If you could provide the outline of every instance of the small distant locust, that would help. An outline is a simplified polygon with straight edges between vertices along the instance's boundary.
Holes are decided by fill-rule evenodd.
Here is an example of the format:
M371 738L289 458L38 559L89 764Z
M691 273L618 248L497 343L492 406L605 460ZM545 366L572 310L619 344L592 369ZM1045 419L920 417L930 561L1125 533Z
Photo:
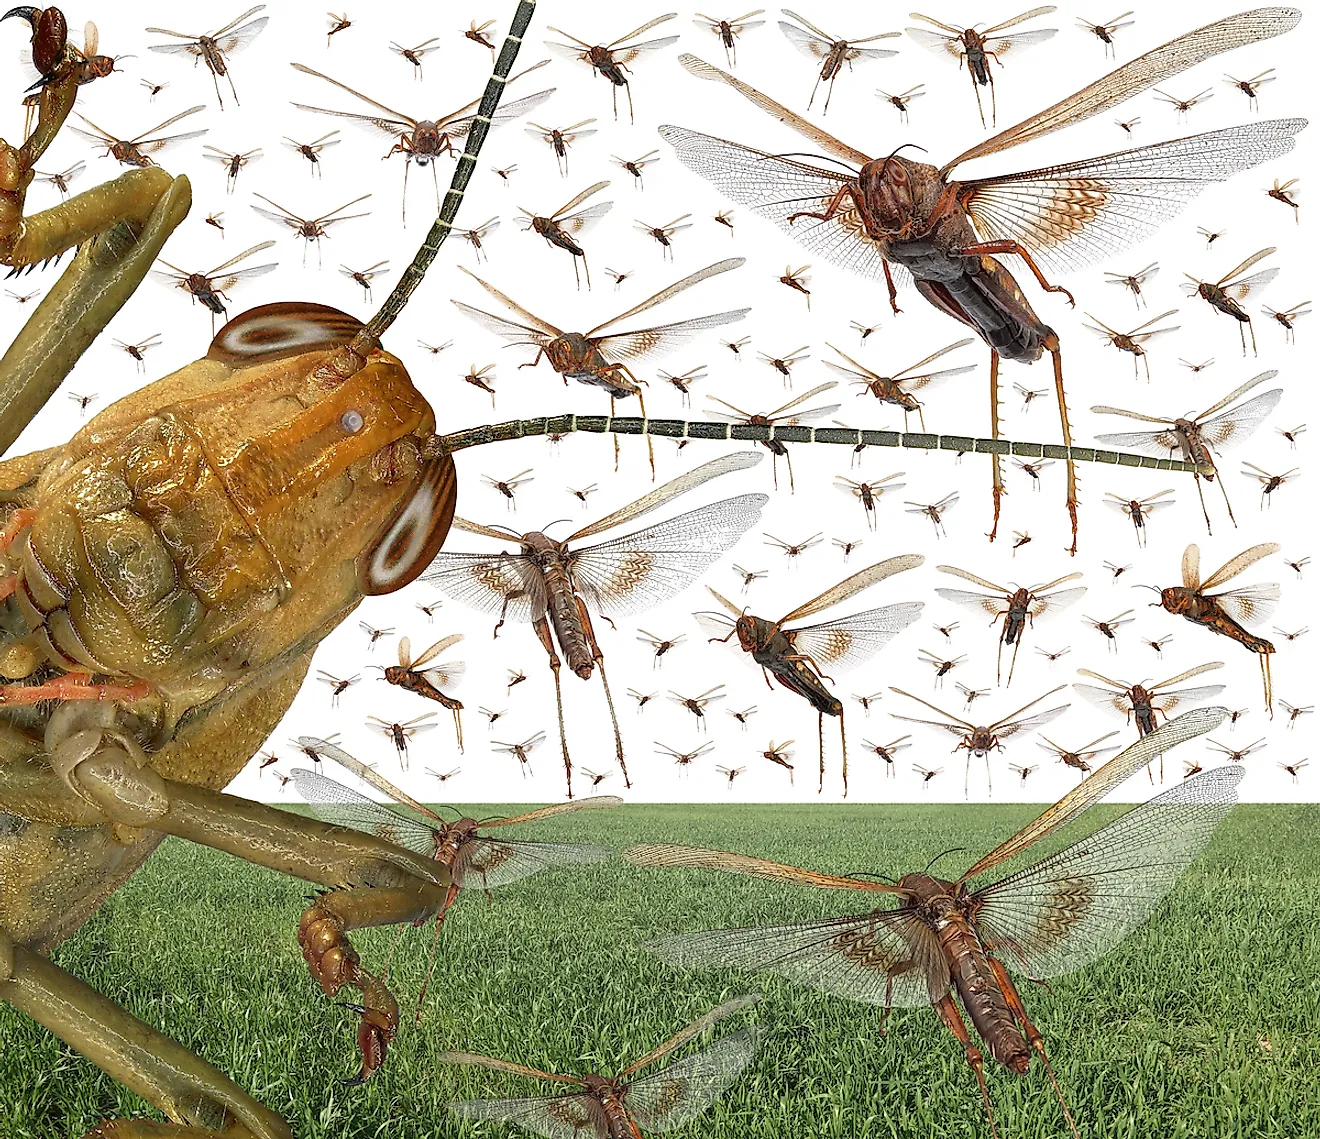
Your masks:
M403 635L398 642L397 665L383 668L383 678L393 685L440 704L453 714L458 750L463 751L461 719L462 702L443 693L442 688L449 686L465 670L462 662L452 662L442 665L432 664L439 655L463 639L463 634L459 633L441 638L416 657L412 657L409 637Z
M784 274L777 279L780 283L803 294L806 299L807 311L811 312L810 291L805 287L810 278L802 275L812 266L808 263L795 270L786 265Z
M794 766L788 761L792 758L793 752L786 750L796 741L789 739L777 745L772 740L768 742L767 749L761 753L763 758L788 770L790 775L790 784L792 787L794 780Z

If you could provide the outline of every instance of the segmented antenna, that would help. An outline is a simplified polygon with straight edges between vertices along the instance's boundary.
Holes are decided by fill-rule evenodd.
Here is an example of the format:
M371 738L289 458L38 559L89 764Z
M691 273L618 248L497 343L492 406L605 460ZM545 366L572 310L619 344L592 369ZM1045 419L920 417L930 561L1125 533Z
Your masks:
M811 443L950 451L957 453L1011 454L1031 458L1064 459L1207 475L1213 473L1209 466L1183 460L1079 446L1017 441L1005 439L835 427L817 428L805 425L754 424L569 414L510 421L460 430L434 439L436 452L449 453L474 446L531 436L560 435L577 432L606 433L733 441Z
M349 375L361 365L350 358L360 360L380 345L383 335L402 311L453 229L453 223L476 166L476 162L490 129L493 115L497 109L535 9L535 0L521 0L516 11L482 98L437 218L415 256L382 306L346 347L332 359L331 366L341 359Z

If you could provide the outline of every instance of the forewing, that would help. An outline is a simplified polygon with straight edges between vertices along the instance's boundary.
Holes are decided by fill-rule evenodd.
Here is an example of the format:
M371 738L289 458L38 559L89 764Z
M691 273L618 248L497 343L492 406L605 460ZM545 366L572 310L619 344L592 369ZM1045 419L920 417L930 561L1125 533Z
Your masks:
M589 604L622 616L658 604L684 590L756 523L769 497L764 494L749 494L723 500L608 542L571 553L572 578Z
M590 536L632 520L660 507L675 498L717 477L754 466L763 460L759 451L743 451L718 457L660 486L646 495L577 531L570 537L570 541Z
M588 844L548 843L479 838L463 846L454 873L455 880L461 887L469 889L496 889L557 866L592 863L608 859L614 853L611 847Z
M884 280L884 249L868 237L852 197L846 193L839 202L832 220L801 216L791 223L787 219L793 213L824 214L848 179L847 173L813 166L672 125L662 125L658 130L685 166L717 187L729 199L771 221L811 253L875 281Z
M1094 158L1004 176L967 180L960 198L984 240L1016 240L1057 272L1080 268L1145 239L1210 184L1289 152L1306 119L1286 119L1243 125Z
M441 551L423 575L424 580L448 596L474 608L520 622L532 622L546 611L546 597L542 577L525 557L520 555L498 554L485 555Z
M854 668L865 662L881 650L900 632L919 619L924 602L903 602L866 611L832 621L802 628L785 631L796 652L807 656L822 670Z
M624 850L622 857L635 865L658 869L706 869L821 889L844 889L876 893L899 893L895 887L875 881L822 873L798 867L736 853L665 843L644 843Z
M1169 721L1107 761L1033 821L977 861L959 880L965 881L998 865L1064 825L1159 755L1184 742L1218 728L1228 716L1228 709L1215 706L1190 711Z
M600 1113L591 1098L581 1093L560 1096L451 1101L447 1106L456 1114L468 1119L493 1120L509 1123L550 1139L583 1139L583 1135L597 1134L594 1117Z
M435 832L433 828L403 815L309 769L294 768L291 773L296 789L313 815L324 822L372 834L386 841L426 857L435 853Z
M980 890L972 896L976 924L988 950L1025 975L1042 978L1069 973L1105 954L1148 918L1188 865L1200 854L1236 800L1237 787L1245 772L1241 766L1229 765L1202 773L1127 813L1100 830L1039 863Z
M925 560L923 555L907 554L893 557L864 569L842 581L783 617L781 623L809 616L849 598L864 589L898 573L920 566Z
M759 1042L757 1030L748 1028L726 1036L709 1047L679 1061L656 1073L639 1078L628 1085L624 1097L625 1108L640 1127L650 1132L665 1132L681 1127L698 1117L725 1091L753 1059Z
M460 270L470 276L490 294L527 322L527 325L548 337L557 337L563 334L560 329L527 310L502 291L472 273L464 267L460 266Z
M389 122L397 125L398 129L394 133L415 129L418 122L409 116L384 105L339 81L299 63L294 62L289 65L297 70L328 82L382 112L387 118L380 121L382 125L381 129L390 130L382 124ZM372 117L344 112L324 111L319 108L301 108L353 118L367 119Z
M401 136L410 134L417 124L408 120L330 109L293 102L296 108L350 120L361 126L370 128L392 139L397 139Z
M723 260L705 267L674 283L615 317L592 329L585 335L594 336L609 325L638 314L662 303L704 280L738 268L745 264L746 258L736 257Z
M1227 582L1261 559L1279 552L1282 548L1278 543L1266 542L1251 547L1232 558L1209 575L1201 583L1202 591L1214 588Z
M702 331L741 321L752 310L743 308L634 331L617 333L601 338L597 343L604 355L615 360L641 360L648 356L672 352L690 343Z
M1276 7L1241 13L1201 27L1142 55L1068 97L960 154L940 170L943 176L963 162L1032 140L1099 114L1217 54L1288 32L1302 19L1300 9Z

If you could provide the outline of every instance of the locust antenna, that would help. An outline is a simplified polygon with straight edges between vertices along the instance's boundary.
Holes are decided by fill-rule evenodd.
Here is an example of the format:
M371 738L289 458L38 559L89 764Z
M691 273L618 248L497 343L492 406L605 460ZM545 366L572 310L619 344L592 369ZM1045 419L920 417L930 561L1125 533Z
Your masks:
M783 158L794 157L807 158L817 161L831 162L841 167L855 176L860 176L860 171L851 164L832 156L810 152L781 152L770 157Z
M413 259L382 306L348 344L336 351L316 372L319 379L341 382L360 370L367 356L380 346L383 335L403 310L452 230L454 221L473 173L512 68L535 10L535 0L520 0L491 76L486 86L437 218Z
M923 872L928 874L934 865L941 859L947 855L960 852L965 852L968 848L951 848L944 851L932 858Z
M926 153L926 148L922 147L917 144L909 143L902 144L893 151L884 159L878 176L883 179L890 161L903 149L910 147Z

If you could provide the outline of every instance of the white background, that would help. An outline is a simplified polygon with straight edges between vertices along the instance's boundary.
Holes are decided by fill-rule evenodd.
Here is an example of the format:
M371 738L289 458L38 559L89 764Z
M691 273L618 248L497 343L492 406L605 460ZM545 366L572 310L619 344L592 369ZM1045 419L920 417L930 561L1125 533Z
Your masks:
M1259 307L1290 308L1312 294L1310 223L1263 194L1273 180L1309 176L1309 131L1293 154L1212 188L1144 245L1063 279L1079 303L1042 293L1016 258L1006 260L1034 308L1061 335L1075 441L1130 426L1086 410L1102 402L1160 415L1198 412L1258 372L1277 367L1285 395L1274 416L1220 463L1240 527L1228 525L1218 488L1206 487L1215 536L1208 538L1189 476L1081 464L1081 552L1067 558L1062 463L1045 470L1042 494L1010 465L999 542L991 546L988 460L872 449L852 471L845 448L795 448L796 496L782 480L761 521L705 578L728 597L740 596L731 562L771 572L746 598L759 615L775 618L857 569L900 552L923 552L928 562L823 617L908 599L926 602L924 616L869 665L837 678L849 730L852 801L962 800L962 764L948 734L888 717L927 712L888 691L867 718L852 697L897 685L963 715L953 681L994 690L973 707L977 723L1005 715L1086 667L1131 681L1163 679L1204 661L1223 660L1224 703L1251 713L1214 737L1236 747L1265 735L1269 746L1248 760L1245 800L1315 798L1320 766L1305 771L1298 786L1276 764L1306 757L1314 719L1265 718L1256 656L1147 605L1152 596L1128 583L1175 584L1183 546L1198 541L1206 572L1257 541L1282 541L1284 549L1233 584L1280 580L1285 596L1273 624L1292 631L1309 623L1312 566L1302 581L1282 563L1315 553L1309 481L1283 487L1265 512L1239 460L1277 471L1309 464L1309 434L1294 454L1278 433L1313 416L1313 322L1302 320L1294 348ZM490 136L458 224L501 218L480 274L559 327L584 331L708 262L740 254L748 265L640 319L644 325L750 304L752 315L680 354L643 365L652 418L683 415L678 395L655 375L708 365L688 418L699 418L709 394L763 413L835 375L822 366L829 340L881 373L899 370L965 334L909 291L895 319L881 290L823 262L810 268L811 310L776 278L808 257L770 223L737 209L733 237L711 217L732 204L679 164L654 128L668 121L778 152L814 149L730 91L689 78L675 60L685 50L725 66L718 40L683 14L646 35L681 34L680 44L638 60L632 82L637 124L611 118L609 86L586 67L560 59L510 89L513 97L554 85L556 95L530 117L550 127L598 118L560 178L550 149L513 123ZM207 136L164 149L159 163L193 179L194 211L165 249L172 264L205 272L256 242L276 238L279 271L235 288L230 315L272 300L309 299L368 316L360 288L337 270L390 259L375 295L381 301L424 234L434 202L427 170L410 171L408 229L400 228L401 161L373 131L292 108L290 101L361 111L354 98L287 66L301 60L414 117L440 117L481 92L490 53L459 36L467 17L494 18L499 43L513 6L463 9L464 20L419 3L350 8L353 26L326 45L320 3L270 4L270 25L232 64L242 107L217 108L210 75L181 58L148 52L147 24L197 32L195 11L163 3L121 3L102 12L102 50L135 53L120 74L82 89L77 108L108 130L130 137L199 102L208 108L167 133L207 126ZM369 600L323 644L313 668L362 677L331 713L329 688L311 678L270 742L282 772L305 764L289 737L338 731L345 746L421 797L449 801L554 800L565 793L549 673L530 626L508 625L491 641L492 619L447 600L431 624L417 608L438 598L421 582L392 597ZM815 713L784 690L768 691L750 660L705 642L689 613L711 607L700 586L639 621L656 634L688 638L655 669L633 619L596 623L624 732L636 800L817 800ZM448 299L493 304L455 265L475 267L471 248L451 241L388 339L447 429L551 412L607 412L604 393L562 381L462 317ZM626 438L617 476L606 437L569 437L555 452L540 438L461 454L459 514L481 521L565 533L649 491L644 443ZM1214 90L1184 129L1151 93L1049 139L959 170L960 175L1008 172L1250 121L1247 99L1220 78L1278 68L1260 99L1263 118L1309 113L1307 22L1288 36L1214 59L1164 85L1179 97ZM918 142L937 166L983 137L967 73L905 37L880 43L901 53L842 74L824 119L819 95L811 119L868 154ZM88 413L206 353L210 315L183 295L145 283L10 453L60 443L80 425L68 393L97 394ZM408 773L366 715L404 721L434 707L378 681L367 665L394 662L394 634L369 651L357 618L410 635L415 652L452 631L467 636L444 660L463 660L466 754L457 755L448 714L417 740ZM1082 570L1084 601L1029 633L1011 689L994 689L995 632L934 595L945 562L997 581L1030 584ZM1026 26L1060 28L1054 40L1010 56L995 72L1002 128L1105 73L1102 45L1063 10ZM1176 289L1185 272L1212 280L1264 245L1278 245L1279 278L1247 307L1255 316L1259 358L1241 357L1236 324ZM517 206L545 214L602 177L615 210L585 239L596 289L574 292L568 256L519 231ZM737 75L804 113L814 68L774 27L775 13L742 37ZM987 435L987 352L979 342L940 363L978 367L923 394L930 431ZM547 23L594 43L622 34L659 12L630 5L544 0L518 66L541 60ZM598 772L613 771L613 743L600 685L564 672L565 713L575 762ZM1076 781L1029 737L993 759L995 799L1053 799ZM253 189L308 217L370 192L370 217L331 228L319 270L315 251L249 209ZM1135 26L1119 32L1117 63L1235 9L1234 4L1140 5ZM1006 363L1001 374L1006 437L1056 442L1059 422L1048 397L1025 412L1011 385L1051 387L1048 358L1031 368ZM1182 331L1151 344L1151 383L1133 380L1131 360L1082 328L1084 310L1122 331L1172 307ZM1298 706L1315 702L1313 636L1275 639L1275 696ZM1073 704L1045 733L1073 748L1117 727L1126 743L1136 730L1067 689L1041 705ZM911 22L862 4L816 3L804 14L832 33L858 38ZM1141 496L1175 486L1177 507L1154 518L1148 550L1138 550L1129 520L1101 504L1104 491ZM868 532L860 504L831 486L838 475L874 479L902 470L906 487L882 501L879 533ZM76 191L117 175L116 164L67 132L41 162L43 172L89 162ZM826 398L850 426L901 428L901 414L843 386ZM771 484L769 462L697 490L670 513ZM726 450L725 445L655 441L661 481ZM202 158L203 142L229 151L264 150L227 196L223 168ZM1134 271L1154 261L1162 267L1142 310L1100 270ZM309 141L338 126L342 143L326 151L321 181L280 137ZM659 224L691 211L693 227L676 235L672 266L632 219ZM665 692L698 693L723 682L727 696L709 708L707 735ZM901 500L932 501L959 492L942 540L924 517L905 513ZM515 760L488 745L547 732L524 782ZM782 354L809 343L790 392L754 352ZM1109 618L1131 606L1138 621L1121 629L1116 656L1082 617ZM717 747L686 774L654 752L656 739L685 752L710 739ZM790 569L762 532L793 541L820 531L825 540ZM419 43L440 36L420 82L387 42ZM163 332L143 378L110 340L135 341ZM518 491L516 514L483 482L532 468L536 480ZM969 658L936 692L918 650ZM911 731L892 781L862 740L888 741ZM925 82L907 127L873 91L901 91ZM458 378L471 366L496 362L497 405ZM251 765L230 790L278 800L276 781ZM826 724L826 799L840 796L838 730ZM796 787L759 752L795 738ZM610 155L633 158L658 147L641 192ZM943 20L1010 17L1017 9L932 7ZM1182 759L1217 760L1201 740L1168 756L1168 780L1179 778ZM19 20L0 25L0 50L17 54L27 35ZM5 343L30 310L0 297ZM454 531L448 550L494 550L497 544ZM54 204L55 190L38 182L28 200L33 210ZM846 565L829 539L864 539ZM1040 764L1024 790L1006 764ZM987 796L981 761L972 766L971 798ZM600 484L585 510L565 488ZM25 277L15 292L47 287L51 270ZM751 336L740 364L719 341ZM660 694L639 715L627 688ZM1113 119L1142 116L1131 145ZM862 348L850 320L881 326ZM745 733L727 711L759 706ZM924 789L911 764L945 769ZM730 790L714 765L747 768ZM491 732L477 706L509 710ZM1161 661L1142 641L1173 633ZM422 768L462 772L440 789ZM1073 648L1053 667L1034 648ZM635 273L615 293L605 266ZM437 357L416 348L417 340L455 345ZM1102 561L1133 565L1114 585ZM1014 557L1009 547L1015 529L1034 539ZM170 85L149 103L141 77ZM961 620L950 645L931 626ZM1197 226L1226 233L1209 252ZM11 109L4 137L19 138L22 119ZM508 188L489 169L518 163ZM223 209L224 238L201 219ZM1194 376L1177 359L1217 361ZM507 668L529 677L506 696ZM210 7L212 26L238 12ZM617 771L599 790L624 792Z

